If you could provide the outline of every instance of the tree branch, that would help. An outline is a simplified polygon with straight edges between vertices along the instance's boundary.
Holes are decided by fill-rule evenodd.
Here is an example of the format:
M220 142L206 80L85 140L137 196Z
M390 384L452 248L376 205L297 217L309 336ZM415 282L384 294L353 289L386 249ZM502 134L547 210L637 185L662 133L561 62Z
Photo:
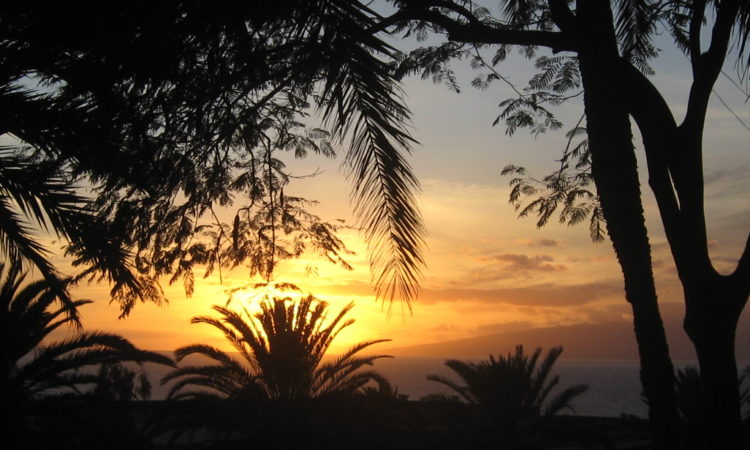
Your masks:
M518 30L498 28L479 22L466 23L451 18L431 9L411 7L404 9L404 16L412 20L422 20L438 26L446 30L450 40L461 42L470 42L476 44L500 44L550 47L553 51L575 51L575 43L569 36L561 32L553 32L533 30Z
M721 71L729 45L733 24L738 13L739 5L738 0L729 0L718 4L716 20L712 30L711 43L706 53L693 56L694 49L691 49L691 59L694 81L690 91L686 115L683 124L694 133L699 132L702 136L707 106L713 87ZM693 34L700 34L700 26L695 29L691 26L690 42L700 39Z
M548 4L553 22L564 32L569 32L575 25L576 17L570 10L566 1L564 0L549 0Z
M622 83L626 90L623 97L627 107L640 129L646 154L649 177L649 184L655 196L667 238L679 271L682 272L690 261L691 248L699 243L685 239L681 205L676 194L681 190L672 183L677 183L675 166L682 156L677 154L675 138L678 127L666 101L655 86L644 75L626 60L620 59L621 65L617 70L626 82Z
M700 31L702 25L705 12L706 0L697 0L693 7L692 15L690 20L688 41L689 49L689 54L693 68L693 74L695 77L695 70L698 65L698 62L701 50L700 49L701 46Z

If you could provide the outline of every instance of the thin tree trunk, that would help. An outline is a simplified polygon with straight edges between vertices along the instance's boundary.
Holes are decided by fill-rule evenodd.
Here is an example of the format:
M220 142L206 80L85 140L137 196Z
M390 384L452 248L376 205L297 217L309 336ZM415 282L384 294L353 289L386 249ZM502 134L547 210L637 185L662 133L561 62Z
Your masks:
M608 232L624 276L626 298L633 308L635 336L637 340L641 365L641 381L648 403L654 447L658 449L676 449L681 447L674 388L674 373L662 320L659 311L653 276L650 248L641 200L641 195L629 116L611 73L613 59L619 57L608 2L593 1L579 1L578 18L583 31L579 37L579 60L584 90L584 100L592 162L592 173L597 189Z
M627 114L618 117L608 117L613 113L611 103L593 99L588 87L586 93L586 112L588 119L587 125L592 156L592 171L607 225L607 229L624 276L626 299L632 305L634 320L634 329L637 341L641 365L641 381L649 406L649 414L656 448L663 449L679 448L679 438L674 389L674 373L662 320L659 311L653 277L650 250L640 198L640 191ZM596 103L608 111L603 115Z

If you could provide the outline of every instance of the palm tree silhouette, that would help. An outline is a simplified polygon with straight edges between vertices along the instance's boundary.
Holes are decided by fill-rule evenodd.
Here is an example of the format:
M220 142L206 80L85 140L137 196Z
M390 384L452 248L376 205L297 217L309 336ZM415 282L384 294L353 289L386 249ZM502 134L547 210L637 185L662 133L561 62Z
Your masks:
M126 339L115 334L100 332L80 332L69 338L52 342L45 342L53 331L67 324L79 325L73 310L91 301L61 299L59 286L46 280L26 282L26 275L17 264L7 265L0 263L0 365L0 400L8 413L0 426L0 432L11 442L24 442L25 448L66 448L74 445L79 448L86 448L77 439L91 439L102 429L105 417L96 417L99 429L81 428L81 423L91 424L90 418L82 422L75 420L88 411L89 402L85 408L66 406L58 402L53 403L41 401L52 397L73 396L90 400L106 374L106 369L94 370L96 365L112 367L125 362L151 362L174 366L174 362L164 355L139 349ZM119 433L125 429L123 422L117 422ZM93 386L94 392L85 392ZM112 411L107 410L107 418Z
M219 364L180 367L163 378L162 384L174 381L167 398L179 399L257 397L275 399L300 399L326 396L335 393L353 394L371 380L382 381L384 377L372 370L360 370L365 366L371 366L375 360L389 355L355 356L370 345L388 341L384 339L363 341L330 362L321 361L332 343L341 331L354 323L353 319L344 320L344 316L352 309L354 303L349 303L330 322L326 323L328 304L310 295L296 302L288 298L265 299L261 303L261 311L253 315L244 309L244 315L220 306L212 306L222 317L216 318L203 316L193 318L190 323L205 323L219 329L242 357L241 361L214 347L202 344L187 345L174 351L178 362L191 355L202 355ZM202 388L197 390L188 387Z
M152 386L150 381L144 372L139 373L127 367L121 363L105 363L100 365L96 376L97 380L95 386L88 394L92 397L101 400L129 401L136 400L147 400L151 398Z
M492 356L477 363L449 360L444 363L459 376L463 384L441 376L429 375L426 379L444 384L458 394L459 398L468 403L478 405L500 427L499 431L507 437L515 438L522 425L539 425L541 420L556 414L565 409L572 409L571 401L588 390L588 385L576 385L565 389L555 397L550 397L551 391L559 384L559 376L550 377L553 366L563 351L563 347L552 348L537 367L542 350L538 348L530 355L524 354L523 345L518 345L514 354L500 355L496 359ZM427 397L434 400L450 398L444 395L437 394Z
M33 281L24 285L26 276L17 265L11 265L6 271L4 264L0 263L0 273L4 274L0 287L0 328L2 335L2 366L0 370L2 397L9 405L53 394L80 393L82 386L97 384L98 374L91 372L81 372L84 367L130 361L139 363L150 362L174 366L174 362L164 355L139 349L126 339L118 335L101 332L80 332L70 338L45 344L43 342L52 332L63 325L75 322L75 315L71 315L69 310L91 302L87 300L62 302L62 306L55 309L52 303L59 302L57 286L50 286L46 280Z

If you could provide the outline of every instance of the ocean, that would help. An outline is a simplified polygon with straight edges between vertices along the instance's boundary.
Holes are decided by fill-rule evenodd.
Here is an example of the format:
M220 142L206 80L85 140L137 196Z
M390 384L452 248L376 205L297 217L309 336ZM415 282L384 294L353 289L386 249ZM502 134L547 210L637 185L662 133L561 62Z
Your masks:
M567 387L579 384L589 384L589 390L574 400L573 405L574 409L564 413L588 416L619 417L624 414L646 418L647 408L641 398L641 389L639 375L639 366L637 361L603 360L570 360L558 360L551 374L560 376L557 392ZM410 399L416 400L431 393L450 392L447 388L440 384L426 379L427 374L434 374L456 379L454 373L444 365L444 359L430 358L395 358L378 360L374 367L388 378L398 388L399 393L408 394Z
M566 387L578 384L589 384L589 391L574 400L573 405L574 409L564 413L587 416L616 417L626 414L645 418L647 414L646 407L641 398L638 361L626 360L581 360L569 359L557 361L552 373L560 376L557 393ZM418 400L428 394L450 391L441 384L427 380L426 375L433 374L449 377L455 377L452 371L444 365L444 359L434 358L399 357L390 359L378 359L373 368L385 376L398 390L400 394L408 394L410 400ZM166 387L160 385L158 381L169 369L148 364L148 370L154 387L152 395L152 399L162 399L166 394Z

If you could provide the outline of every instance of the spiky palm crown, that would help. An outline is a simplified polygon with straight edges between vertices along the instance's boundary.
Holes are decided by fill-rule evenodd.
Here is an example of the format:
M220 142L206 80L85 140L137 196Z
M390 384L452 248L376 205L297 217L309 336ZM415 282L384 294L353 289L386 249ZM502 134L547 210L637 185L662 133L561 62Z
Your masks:
M518 346L513 354L494 356L476 363L449 359L445 364L460 378L459 382L446 377L429 375L427 379L443 384L459 395L463 401L481 406L492 418L508 428L513 429L517 423L552 416L566 409L572 409L571 401L588 390L588 385L577 385L564 389L555 396L550 397L552 391L559 383L559 375L551 376L552 368L562 352L562 346L550 349L544 359L539 361L542 349L537 347L532 354L525 354L522 346Z
M63 302L59 299L58 291L44 280L25 283L26 276L18 265L0 264L0 272L3 276L0 286L0 328L3 340L2 369L3 387L7 390L2 394L8 401L22 401L65 392L80 392L82 387L97 383L98 377L94 372L81 370L95 365L125 362L150 362L174 366L173 360L160 354L139 349L122 336L101 332L76 332L72 337L58 341L46 342L52 332L64 325L74 323L74 315L69 313L69 308L76 308L91 302L87 300ZM60 307L54 307L55 302L61 302Z
M180 367L165 377L161 383L174 382L169 391L169 398L234 397L249 395L285 399L318 397L335 393L352 393L371 380L382 380L376 371L360 369L387 355L355 356L369 346L388 340L373 340L361 342L331 361L323 363L323 358L333 341L341 331L354 323L353 319L343 319L354 305L349 304L327 322L327 304L310 295L295 302L287 298L266 299L261 304L261 311L253 315L246 310L238 312L216 305L214 310L220 314L219 318L204 316L193 318L191 322L208 324L220 330L240 356L240 361L217 348L201 344L185 346L174 351L178 362L191 355L202 355L219 364Z

